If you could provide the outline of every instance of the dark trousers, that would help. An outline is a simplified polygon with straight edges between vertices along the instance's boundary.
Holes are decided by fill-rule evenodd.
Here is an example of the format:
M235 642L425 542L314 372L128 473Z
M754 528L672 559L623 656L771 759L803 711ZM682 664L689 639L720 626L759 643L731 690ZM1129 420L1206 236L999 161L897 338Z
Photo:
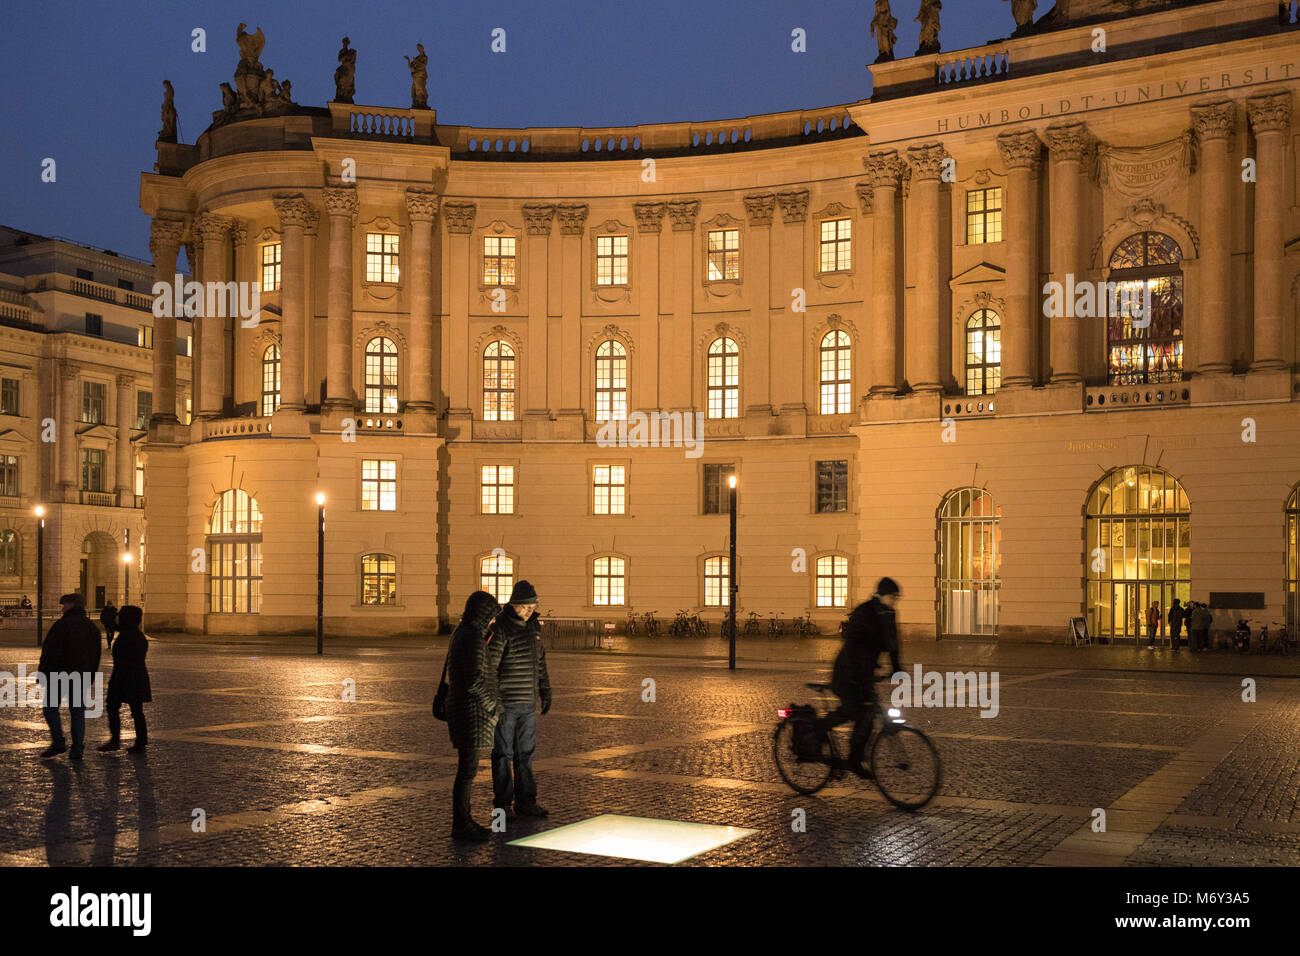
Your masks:
M85 731L85 708L73 706L69 708L71 715L70 721L73 748L80 748L84 747ZM66 745L66 740L62 728L59 707L43 707L43 713L50 731L53 745Z
M1151 647L1156 643L1159 627L1148 625L1147 631L1148 633L1148 646Z
M492 759L494 807L507 807L514 803L526 805L536 801L537 788L532 768L537 715L535 705L507 704L496 727Z
M470 804L470 789L473 781L477 775L481 753L479 749L470 747L458 749L458 764L453 789L453 827L463 827L473 822Z
M104 627L106 638L106 644L111 647L112 641L117 629L108 625L104 625Z
M128 706L134 723L136 744L147 744L147 729L142 702L130 702ZM107 716L111 739L115 741L120 741L121 721L120 710L121 702L112 702L107 705Z
M862 762L874 719L875 697L874 688L845 688L836 690L841 702L837 708L820 719L821 726L828 731L852 720L854 727L850 739L849 765L854 768Z
M1195 649L1208 649L1210 645L1208 629L1196 629L1190 632L1191 636L1191 646Z
M1173 649L1177 649L1180 647L1182 626L1170 628L1170 633L1171 645Z

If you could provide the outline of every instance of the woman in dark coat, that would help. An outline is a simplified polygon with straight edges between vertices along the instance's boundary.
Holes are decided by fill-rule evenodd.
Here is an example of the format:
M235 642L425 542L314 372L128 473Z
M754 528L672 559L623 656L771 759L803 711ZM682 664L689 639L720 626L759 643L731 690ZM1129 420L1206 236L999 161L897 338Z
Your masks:
M447 722L452 744L458 751L458 765L453 792L453 838L480 841L488 839L491 832L473 820L470 808L469 791L483 753L492 749L495 727L501 709L494 677L502 648L492 640L490 625L501 609L495 597L483 591L475 591L468 597L462 619L452 636L447 659Z
M142 609L134 605L125 605L118 612L118 624L120 629L111 649L114 665L108 684L106 706L111 739L98 748L101 753L120 750L121 704L127 703L135 725L135 742L126 752L135 754L144 752L147 745L147 727L142 705L152 700L149 674L146 668L147 640L141 629Z

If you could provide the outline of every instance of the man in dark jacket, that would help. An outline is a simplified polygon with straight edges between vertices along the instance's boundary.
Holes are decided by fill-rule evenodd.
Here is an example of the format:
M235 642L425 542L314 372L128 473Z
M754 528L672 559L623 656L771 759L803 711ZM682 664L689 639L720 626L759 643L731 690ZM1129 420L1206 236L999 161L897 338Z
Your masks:
M116 632L118 628L118 610L113 604L110 598L100 612L100 620L105 632L107 646L111 647Z
M61 689L66 686L71 719L72 745L70 760L81 760L84 752L86 692L98 669L100 658L99 631L86 616L84 597L71 592L60 597L62 617L51 625L44 641L37 674L43 675L46 687L43 712L51 733L52 745L40 754L43 759L56 756L68 750L62 729L59 711Z
M101 753L119 750L121 729L120 708L123 703L128 705L135 726L135 740L127 753L136 754L145 752L147 745L147 726L142 704L151 702L151 686L146 664L148 642L140 627L142 620L142 609L134 605L123 605L118 618L121 629L111 648L113 668L108 684L106 706L111 739L97 748Z
M491 831L473 821L470 803L470 787L476 775L482 754L493 747L495 728L502 709L496 689L496 671L501 655L501 643L489 627L501 609L495 598L487 592L475 591L468 597L461 621L453 633L447 656L446 670L448 686L446 714L451 742L458 752L458 766L453 788L453 839L483 841L489 838Z
M495 729L493 760L494 806L505 810L509 819L515 813L544 818L549 813L536 802L536 784L532 769L537 713L537 700L540 695L542 715L548 712L552 698L541 635L541 622L536 612L538 594L529 582L522 580L514 586L509 603L497 618L494 628L497 640L502 642L497 684L503 707L502 716Z
M1168 615L1168 632L1173 650L1179 650L1182 630L1185 618L1185 610L1180 604L1180 599L1174 597Z
M862 777L871 772L863 766L863 759L873 720L876 695L874 685L876 664L881 653L889 653L891 673L901 670L895 613L895 607L900 595L899 587L891 578L881 578L871 599L854 609L844 630L844 643L834 663L831 683L832 689L840 699L839 707L822 718L822 725L828 730L849 721L855 722L850 744L849 768Z

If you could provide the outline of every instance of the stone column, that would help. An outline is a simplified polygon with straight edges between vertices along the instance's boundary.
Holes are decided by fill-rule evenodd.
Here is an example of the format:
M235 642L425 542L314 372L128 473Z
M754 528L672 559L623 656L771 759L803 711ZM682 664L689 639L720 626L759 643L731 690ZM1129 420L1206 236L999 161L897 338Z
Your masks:
M446 202L441 207L449 238L448 264L449 304L448 320L450 332L448 370L448 422L457 427L469 428L471 418L477 413L470 406L469 301L472 278L470 272L470 237L473 231L476 214L476 204L469 202Z
M225 370L226 392L233 404L239 392L238 365L237 359L242 338L240 331L245 319L259 325L263 318L260 313L254 316L245 317L237 315L227 323L228 333L225 337L223 353L223 366ZM233 249L231 276L238 282L260 282L260 263L255 265L251 275L246 273L247 262L246 255L248 230L245 222L235 219L232 229ZM260 399L260 361L258 368L259 382L257 393Z
M1068 288L1067 276L1072 275L1081 280L1079 240L1081 193L1081 164L1090 144L1087 126L1079 121L1050 126L1045 133L1051 157L1051 212L1050 263L1052 280ZM1080 344L1079 320L1071 306L1062 315L1050 317L1049 340L1053 383L1077 383L1082 381L1079 358Z
M359 209L356 187L351 186L325 187L324 202L329 218L329 265L326 336L327 340L326 407L333 411L347 412L355 408L352 383L353 293L353 228Z
M184 302L173 302L173 308L164 315L154 317L153 380L153 409L151 422L173 424L177 423L176 358L176 315ZM174 288L178 257L185 224L181 219L154 217L151 226L150 252L154 259L154 283L163 283Z
M1285 311L1284 280L1284 214L1290 190L1287 185L1286 149L1291 109L1291 93L1276 92L1248 98L1247 111L1257 144L1254 216L1254 359L1251 370L1282 369L1286 364L1283 359L1283 335Z
M317 220L317 214L305 197L298 194L277 196L272 200L281 222L283 251L281 304L282 308L281 381L281 411L302 413L305 409L306 310L306 228Z
M1229 298L1231 248L1231 232L1225 223L1203 230L1200 267L1200 307L1188 311L1195 317L1188 331L1194 332L1195 348L1200 355L1197 373L1222 373L1230 370L1231 332ZM1222 215L1229 207L1231 167L1229 149L1235 123L1235 107L1229 100L1191 107L1194 126L1200 145L1200 207L1204 221Z
M640 304L640 351L646 358L645 365L629 366L632 392L629 409L656 410L660 408L660 346L659 323L661 270L660 266L662 222L667 209L664 202L636 202L634 208L638 236L633 254L634 280L639 290L637 298Z
M521 409L525 418L548 421L550 417L548 392L550 343L548 333L550 263L549 258L549 240L555 215L555 205L546 203L526 203L521 208L526 227L526 261L528 272L527 339L531 360L528 364L529 373L527 381L518 383L522 391Z
M132 507L134 503L134 459L131 439L135 410L135 377L128 374L119 374L116 379L117 393L116 480L116 489L119 507Z
M411 253L408 265L410 326L409 382L405 407L408 411L433 413L435 409L433 390L433 330L434 326L432 298L432 227L438 212L440 196L430 190L407 188L406 202L411 231Z
M696 198L667 202L673 236L669 253L671 292L671 318L667 324L663 351L667 361L661 368L663 374L662 405L665 410L690 411L695 407L693 384L695 371L702 367L703 358L695 353L693 339L693 296L695 277L698 273L694 267L697 254L695 229L701 203Z
M69 360L65 359L60 369L61 383L60 413L56 435L59 450L58 477L62 501L75 504L79 499L77 424L79 420L81 408L81 388L77 367Z
M583 238L590 206L582 204L560 204L555 208L560 227L563 268L563 317L561 325L561 368L554 371L561 376L561 399L560 416L581 416L583 409L581 374L564 374L569 369L578 369L582 360L580 338L581 294L580 290L583 261ZM534 356L534 361L545 360L545 355Z
M792 326L790 313L784 310L772 312L771 297L773 262L773 234L772 226L776 201L776 193L746 195L743 199L750 228L748 232L748 249L743 256L743 275L751 296L754 336L747 350L744 394L747 402L746 412L771 414L774 406L780 406L777 384L791 370L789 358L778 346L783 331ZM789 400L793 405L802 402L802 393L788 387ZM802 322L799 329L791 329L794 336L801 334ZM793 284L802 285L802 277ZM804 205L806 209L807 194L805 190ZM799 234L801 229L789 230Z
M200 351L192 363L200 366L197 412L201 419L219 418L223 412L224 382L224 337L225 317L221 313L237 314L240 299L236 286L235 291L210 297L205 294L204 306L198 318ZM234 221L229 217L203 213L197 219L195 227L202 239L203 282L223 283L231 281L228 270L228 244ZM218 297L226 304L226 308L215 308Z
M1002 388L1026 387L1033 384L1037 343L1034 332L1040 310L1034 306L1040 300L1030 292L1037 279L1034 236L1036 224L1036 196L1033 176L1040 159L1042 143L1032 130L999 134L998 145L1008 175L1004 235L1007 241L1006 302L1002 333Z
M804 388L805 368L807 312L790 312L791 298L794 288L805 286L805 258L807 254L805 236L809 190L784 190L775 195L782 214L782 224L780 230L768 230L771 241L771 274L774 278L781 310L773 331L770 346L772 352L781 356L784 364L783 372L771 380L772 400L782 416L794 416L794 421L785 423L786 433L801 434L806 431L807 402ZM742 397L746 397L745 385L752 385L756 378L745 372L746 364L742 359ZM746 406L762 405L749 397Z
M873 190L873 251L871 335L870 339L871 361L870 396L882 398L897 394L897 307L898 299L896 233L897 229L897 200L901 177L906 167L895 150L871 153L864 162Z
M941 271L939 242L940 198L940 176L946 153L941 143L910 147L907 152L912 173L911 200L915 205L915 239L908 247L916 256L914 307L907 313L905 328L905 377L912 389L918 392L940 392L942 374L939 363L939 335L942 319L939 314Z

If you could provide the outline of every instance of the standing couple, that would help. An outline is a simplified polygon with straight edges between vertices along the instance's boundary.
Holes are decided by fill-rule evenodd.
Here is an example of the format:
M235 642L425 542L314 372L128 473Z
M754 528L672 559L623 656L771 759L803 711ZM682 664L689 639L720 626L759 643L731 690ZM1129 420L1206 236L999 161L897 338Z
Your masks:
M453 839L485 841L491 831L472 820L469 792L484 750L492 749L493 807L504 811L507 820L519 815L545 817L548 812L537 803L532 764L537 716L537 701L540 696L542 715L550 709L552 697L541 636L541 622L537 613L538 595L530 583L522 580L516 584L504 609L488 592L477 591L469 595L461 622L453 633L445 667L447 684L446 713L451 740L459 755L453 793Z

